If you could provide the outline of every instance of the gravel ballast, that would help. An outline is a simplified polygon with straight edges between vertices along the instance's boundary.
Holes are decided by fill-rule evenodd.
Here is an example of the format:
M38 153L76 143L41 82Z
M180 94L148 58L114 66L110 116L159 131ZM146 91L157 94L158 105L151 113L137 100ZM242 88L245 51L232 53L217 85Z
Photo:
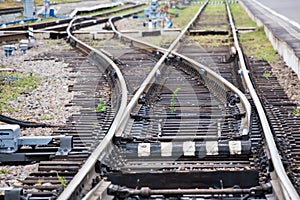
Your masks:
M3 51L0 52L0 57L2 65L21 73L32 73L41 78L41 82L35 90L26 92L22 94L16 99L8 102L9 106L12 108L13 112L2 111L2 114L13 118L40 123L44 123L52 125L63 126L66 122L67 118L73 113L79 110L79 108L73 107L64 107L72 98L74 94L68 91L68 85L73 84L74 79L69 79L68 76L75 74L70 72L71 68L68 68L68 64L54 57L45 57L52 52L62 51L66 51L71 48L64 40L44 40L42 41L38 42L38 46L31 48L24 55L19 49L13 52L12 57L5 57ZM38 164L29 164L31 165L9 166L0 166L0 187L16 187L21 185L21 181L25 179L29 174L38 170ZM23 136L47 136L52 134L55 128L29 128L20 130Z

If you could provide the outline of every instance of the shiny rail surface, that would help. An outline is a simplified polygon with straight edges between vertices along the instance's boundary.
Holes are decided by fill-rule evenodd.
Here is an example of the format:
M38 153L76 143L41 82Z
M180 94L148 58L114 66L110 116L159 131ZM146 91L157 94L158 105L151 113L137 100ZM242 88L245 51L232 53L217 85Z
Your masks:
M42 22L29 25L25 24L26 25L21 25L3 28L0 27L0 43L19 40L20 39L24 39L29 37L28 29L31 28L33 29L33 33L38 34L48 34L50 38L56 39L57 38L61 38L67 36L66 30L68 26L72 19L73 18L67 18L65 19L60 19L55 21L47 22ZM112 11L108 11L101 14L93 14L88 17L82 17L80 23L79 21L73 25L76 28L81 28L95 25L95 24L108 22L109 18L109 15L118 13L119 12L123 12L131 9L135 9L140 7L145 4L138 4L134 5L128 4L129 5ZM81 13L87 12L91 12L91 10L85 10L87 11L82 10ZM139 10L133 13L138 13L143 10ZM115 6L115 4L112 5Z
M197 19L209 1L206 1L200 8L193 18L168 49L164 49L151 44L145 42L139 41L134 38L127 36L116 30L115 25L114 27L113 21L120 19L120 17L116 17L109 20L114 32L118 35L119 38L125 38L128 40L133 42L133 45L138 44L136 45L140 47L158 51L163 54L164 54L156 65L149 74L131 100L128 105L121 121L120 126L116 134L118 137L123 131L125 126L130 116L130 114L134 107L137 103L140 97L145 90L149 89L149 85L151 85L155 80L155 75L160 69L163 62L170 56L174 55L183 59L183 61L189 64L197 70L203 69L207 74L207 78L213 80L217 82L221 85L225 85L228 89L236 93L240 98L244 107L245 113L246 111L246 116L242 126L240 132L244 134L248 134L249 128L250 126L251 108L250 104L244 94L234 86L222 77L213 71L201 64L174 51L180 42L182 38Z
M74 198L75 193L79 188L82 183L88 175L93 173L92 171L94 168L95 164L100 156L105 151L107 151L118 125L122 115L126 107L127 101L127 89L125 81L118 67L105 55L103 53L84 43L72 35L70 30L73 23L79 18L76 18L71 21L67 30L70 42L74 44L78 48L82 50L87 53L94 52L100 57L103 58L103 63L110 65L114 69L116 73L116 77L118 80L119 87L121 88L122 96L121 103L119 109L111 126L107 134L103 140L96 148L85 163L80 170L68 185L62 193L58 198L62 200L68 199L72 197Z
M291 182L287 176L284 168L274 140L270 126L263 107L257 94L254 88L249 76L249 72L246 66L243 53L239 44L237 33L230 10L227 0L226 1L226 7L228 11L228 15L234 39L234 43L240 60L240 64L242 72L242 75L245 81L250 94L254 102L258 112L267 144L268 150L270 154L276 174L282 188L285 199L295 200L300 198L297 192Z
M108 134L95 151L97 153L93 153L91 161L88 160L79 173L73 179L68 186L60 196L59 199L63 199L70 198L83 180L88 172L94 167L89 165L94 165L96 161L105 150L110 144L113 136L117 128L118 132L124 127L131 111L136 104L140 96L149 86L151 82L155 81L155 75L160 68L163 63L171 54L182 58L194 68L197 70L204 70L205 74L207 74L207 78L214 80L214 82L219 82L219 84L225 85L228 89L233 91L238 94L242 101L245 108L244 109L246 112L246 116L240 131L244 134L248 134L250 122L251 107L247 99L240 91L227 81L211 70L200 64L193 61L193 60L183 56L173 51L179 43L181 39L186 33L188 29L197 18L208 2L207 0L199 10L191 22L186 27L168 49L164 49L136 40L135 39L124 35L117 31L113 25L113 21L120 18L111 18L110 22L116 34L121 38L125 38L135 44L141 48L146 48L149 52L154 50L164 54L154 67L139 89L131 100L125 110L119 109L124 111L123 113L119 112L116 117L114 123L117 123L110 130ZM79 48L87 54L91 48L84 44L79 40L74 37L70 32L72 22L68 29L68 33L71 44L81 47ZM93 51L98 53L94 48ZM122 119L118 117L122 115ZM87 194L87 198L91 194ZM100 56L103 53L99 52ZM98 186L101 184L99 182ZM119 128L117 127L119 124ZM74 22L75 20L71 21Z
M245 114L242 121L239 132L242 135L248 135L251 125L251 106L246 96L239 89L215 72L207 67L175 51L181 40L186 34L189 29L197 19L210 0L207 0L201 7L197 13L168 49L166 49L141 41L126 35L116 30L113 22L133 14L128 14L121 17L113 17L105 20L110 22L112 28L116 36L123 40L131 41L132 45L150 52L157 52L162 55L160 59L156 64L128 104L127 90L126 83L120 70L116 64L104 53L84 43L73 35L72 31L76 29L76 26L80 27L81 20L86 19L91 21L86 23L94 23L92 18L86 17L72 19L68 25L67 30L68 40L72 46L77 48L86 55L91 55L100 60L100 64L111 69L116 76L117 83L121 90L121 101L119 109L111 126L106 136L96 148L89 158L58 198L62 200L69 199L77 199L78 197L75 193L80 194L79 190L83 187L84 182L92 176L94 172L96 162L100 160L106 154L110 154L112 143L112 139L121 135L125 128L132 112L142 94L145 93L156 80L156 76L161 69L165 61L171 58L178 58L184 63L197 71L199 71L209 80L213 82L209 87L214 87L222 85L225 89L238 95L241 100ZM234 40L234 44L238 54L241 71L241 75L246 83L245 87L251 96L257 109L264 133L268 151L270 155L275 171L275 175L272 179L279 182L282 191L277 192L283 194L284 198L293 200L300 199L298 194L287 176L273 138L271 129L263 107L258 96L255 91L250 79L248 70L246 66L243 53L239 44L237 33L227 0L226 1L226 8ZM155 190L146 191L153 194L182 193L191 194L198 192L204 194L210 194L214 192L222 194L227 193L250 193L252 188L243 190L242 189L230 190L223 189L211 191L200 189L196 191L192 190L173 191ZM83 199L89 199L93 194L103 183L101 180ZM138 190L130 190L130 193L138 195L145 191Z

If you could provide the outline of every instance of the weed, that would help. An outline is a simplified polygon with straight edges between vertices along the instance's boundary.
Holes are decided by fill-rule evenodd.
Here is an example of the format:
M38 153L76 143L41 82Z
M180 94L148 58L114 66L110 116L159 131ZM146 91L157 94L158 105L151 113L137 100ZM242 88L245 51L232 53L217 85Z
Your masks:
M171 112L174 112L175 110L175 98L177 94L180 90L182 88L176 88L175 91L173 91L171 102L171 106L170 107Z
M264 31L264 27L257 27L256 23L253 21L251 19L246 12L241 6L240 4L230 4L230 8L234 17L234 21L235 21L237 27L256 27L257 29L256 31L240 34L239 33L239 38L241 43L243 47L244 52L248 55L253 55L255 59L261 59L265 60L269 62L275 62L279 60L278 52L273 49L272 45L267 38Z
M175 20L174 18L174 28L184 28L188 23L194 16L200 8L201 4L193 5L195 4L193 4L183 10L174 9L170 8L169 11L170 13L174 13L179 11L179 18L178 16Z
M106 111L107 108L105 104L104 105L104 100L105 99L101 98L99 100L98 106L97 104L96 110L97 112L101 112Z
M7 112L12 112L12 108L8 107L8 102L15 99L22 93L30 91L36 89L41 80L40 79L40 78L31 73L24 74L15 72L13 73L4 72L0 72L0 77L4 77L0 79L0 104L1 102L0 111L4 109L8 109Z
M251 19L239 3L237 4L230 4L230 9L234 18L235 23L237 27L256 27L256 23L253 21Z
M58 174L58 172L56 172L57 176L58 179L62 187L63 186L65 189L67 185L66 180L66 179Z
M54 116L52 115L48 116L50 115L46 115L38 119L38 121L44 121L53 120L54 118Z
M42 179L38 179L37 184L36 182L35 186L39 186L42 185L43 181Z
M292 114L294 115L292 116L298 116L296 117L300 116L300 108L295 108Z
M263 77L266 78L270 78L272 75L270 71L266 71L263 73Z
M222 46L226 46L230 45L230 41L229 41L227 36L219 35L207 35L202 36L195 36L191 37L192 39L192 41L196 41L197 42L202 46L204 46L210 48L218 47Z
M0 170L0 174L8 174L8 170L5 168L1 168Z

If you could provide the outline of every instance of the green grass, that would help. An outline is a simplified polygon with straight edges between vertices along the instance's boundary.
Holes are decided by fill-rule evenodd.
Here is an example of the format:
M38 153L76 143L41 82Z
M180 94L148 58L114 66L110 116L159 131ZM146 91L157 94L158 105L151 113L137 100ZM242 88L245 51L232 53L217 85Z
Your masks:
M256 23L250 18L246 12L242 7L240 4L236 3L237 4L230 4L230 9L234 17L234 21L236 25L236 27L257 27Z
M174 22L173 28L181 28L181 29L185 28L188 23L194 16L202 5L200 4L194 5L192 4L183 10L175 9L169 9L169 12L173 13L177 13L180 15L176 18L173 18L173 22Z
M272 77L272 75L270 71L266 71L263 73L263 77L268 78Z
M53 120L54 118L54 116L52 115L46 115L41 117L37 120L40 121L44 121Z
M33 90L37 87L40 82L40 78L32 73L28 73L24 74L16 72L12 73L6 72L0 72L0 113L4 110L9 111L7 112L12 112L13 110L9 107L8 102L9 101L16 99L22 93L27 92Z
M175 110L175 98L177 94L181 89L182 88L176 88L173 92L171 100L170 111L173 113Z
M99 99L99 103L98 103L96 108L96 112L102 112L106 111L107 108L104 102L104 100L105 99L101 98Z
M191 40L196 42L200 45L203 46L210 48L218 47L222 46L226 46L230 45L230 43L228 39L228 36L220 35L204 35L202 36L194 36L189 38L193 39Z
M252 56L256 59L261 59L265 60L269 62L274 62L278 61L279 57L278 53L273 48L273 47L267 38L263 29L263 27L261 27L257 29L257 31L246 33L240 34L239 37L240 41L242 44L244 51L248 56Z
M0 174L8 174L8 170L5 168L1 168L0 170Z
M294 116L299 117L300 115L300 108L295 108L292 114Z
M63 186L65 189L67 185L67 183L66 179L58 174L58 172L56 172L57 176L58 179L62 187Z
M225 25L217 26L212 24L218 24L218 22L223 21L227 22L226 21L227 15L225 11L226 9L225 4L208 4L205 9L203 13L203 17L202 21L206 22L205 16L214 16L214 18L213 22L211 17L209 21L208 22L213 25L205 26L201 26L201 29L205 29L222 30L226 29L225 30L229 28L228 23Z
M264 31L263 27L257 27L256 23L253 21L251 19L246 12L241 6L240 4L230 4L230 8L236 25L236 27L256 27L257 29L258 30L252 32L244 33L239 34L239 39L243 47L244 53L248 56L253 56L255 60L256 59L262 59L267 61L270 63L275 62L279 60L279 56L278 54L273 48L271 44L267 38Z

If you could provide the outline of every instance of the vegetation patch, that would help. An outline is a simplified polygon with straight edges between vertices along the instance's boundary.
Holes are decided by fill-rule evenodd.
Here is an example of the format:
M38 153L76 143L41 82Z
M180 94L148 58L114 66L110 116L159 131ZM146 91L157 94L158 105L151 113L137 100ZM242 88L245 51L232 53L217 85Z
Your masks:
M236 27L256 27L256 31L245 33L239 34L239 38L244 50L245 54L249 56L253 56L255 60L256 59L262 59L268 61L269 63L278 61L279 57L278 53L274 50L271 44L267 38L264 31L263 27L257 27L257 26L255 22L251 20L251 19L246 12L241 6L240 4L230 4L230 8L236 25Z
M174 28L180 28L182 29L186 27L189 22L194 16L202 5L203 4L192 4L186 8L182 10L175 8L169 8L168 12L173 13L178 13L178 17L174 18L174 16L173 16Z
M263 77L268 78L270 78L272 75L270 71L266 71L263 73Z
M267 38L263 29L263 27L261 27L257 29L257 31L241 34L239 35L240 41L242 44L244 51L248 56L252 56L256 59L262 59L267 61L271 63L271 62L275 62L279 60L279 57L278 52L273 49L273 47Z
M195 36L191 37L193 42L194 41L195 41L200 44L198 45L204 46L210 48L218 47L223 46L228 46L230 45L230 41L228 40L228 36L224 35L204 35L202 36Z
M235 3L237 4L230 4L230 8L231 12L234 17L234 21L236 25L236 27L257 27L256 23L253 21L252 20L245 11L239 3Z
M227 18L227 16L226 12L224 12L226 8L225 9L225 4L208 4L203 12L204 16L203 14L202 22L204 22L200 28L203 29L210 30L227 30L229 26L228 27L228 23L226 24L220 25L220 23L218 22L222 21ZM209 17L209 19L205 19L207 18L205 16ZM213 16L215 17L210 17Z
M294 116L299 117L300 115L300 108L295 108L292 114Z
M67 185L67 183L66 179L58 174L58 172L56 172L58 181L60 182L60 185L64 187L65 189Z
M5 168L1 168L0 170L0 174L8 174L8 170Z
M0 111L1 113L4 109L5 110L9 112L13 112L9 106L8 102L17 98L20 94L34 90L37 87L41 80L38 76L36 76L32 73L7 72L0 72Z
M102 112L106 111L107 108L104 102L104 100L105 99L101 98L100 97L99 102L97 105L96 110L98 112Z

